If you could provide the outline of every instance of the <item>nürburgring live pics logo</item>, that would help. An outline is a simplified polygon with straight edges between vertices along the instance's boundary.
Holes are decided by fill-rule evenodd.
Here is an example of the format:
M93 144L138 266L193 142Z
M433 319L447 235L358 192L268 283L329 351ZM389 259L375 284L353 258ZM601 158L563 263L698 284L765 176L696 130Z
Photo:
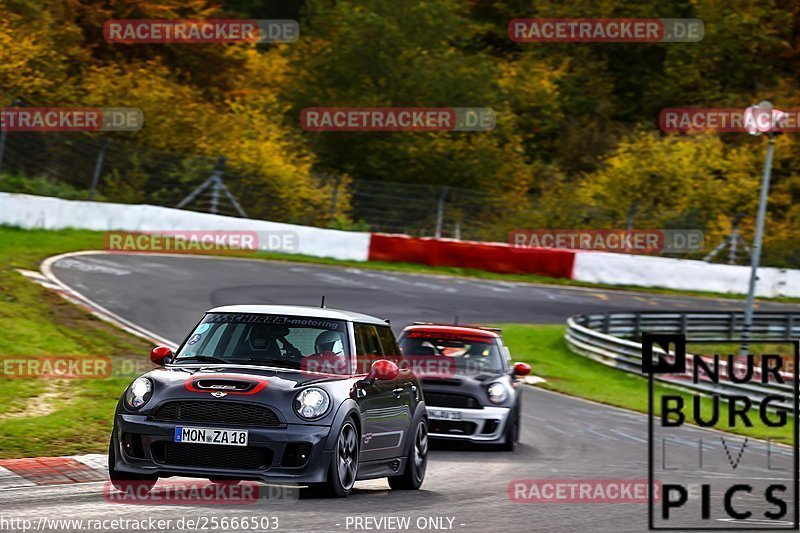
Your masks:
M642 341L642 371L648 375L648 487L651 496L648 507L648 529L653 530L707 531L731 530L798 529L798 480L798 359L800 355L800 340L745 341L738 339L687 341L685 335L643 334ZM774 353L727 355L718 353L747 343L776 348ZM705 431L694 426L727 430L748 428L750 437ZM679 386L684 383L686 389L659 388L655 397L654 379ZM655 483L660 484L662 497L655 503L652 497ZM777 445L773 439L790 436L791 446Z

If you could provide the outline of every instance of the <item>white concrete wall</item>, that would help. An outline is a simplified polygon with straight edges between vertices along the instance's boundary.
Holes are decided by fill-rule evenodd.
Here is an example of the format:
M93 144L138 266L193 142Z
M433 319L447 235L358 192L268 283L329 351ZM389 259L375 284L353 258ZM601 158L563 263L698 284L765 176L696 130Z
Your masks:
M104 231L112 230L135 231L209 230L230 231L252 231L258 234L260 247L264 249L278 241L280 246L268 248L273 251L339 259L364 261L368 260L370 234L365 232L351 232L258 220L246 219L146 205L135 205L65 200L56 198L6 193L0 192L0 224L13 225L28 229L60 229L71 228ZM285 248L282 239L268 239L284 232L296 234L296 239L287 239Z
M134 205L65 200L54 198L0 192L0 223L31 229L57 229L72 228L105 231L112 230L137 231L212 230L227 231L236 230L257 232L262 250L270 244L269 238L287 231L296 235L295 244L286 248L268 248L273 251L347 260L368 261L371 234L364 232L349 232L264 221L238 218L146 205ZM723 293L747 293L750 267L706 263L702 261L598 252L576 252L572 278L581 281L614 285L630 285ZM756 294L767 297L784 296L800 297L800 270L761 268Z
M601 252L577 252L575 258L572 278L579 281L619 285L632 285L686 290L746 294L750 275L750 268L746 266L715 264L694 260L607 253ZM764 297L786 296L800 297L800 271L771 268L760 268L756 294Z

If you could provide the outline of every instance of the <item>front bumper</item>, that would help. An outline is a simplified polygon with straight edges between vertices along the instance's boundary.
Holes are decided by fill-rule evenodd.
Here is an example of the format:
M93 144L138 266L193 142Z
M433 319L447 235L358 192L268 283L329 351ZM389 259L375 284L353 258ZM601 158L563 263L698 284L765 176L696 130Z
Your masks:
M256 480L268 483L312 483L325 481L334 451L324 449L331 427L325 426L294 424L273 428L259 428L226 426L230 429L248 429L248 446L225 446L209 444L192 444L174 443L175 428L179 426L214 427L227 427L219 424L176 423L148 420L147 415L117 414L115 422L117 437L114 441L116 460L115 468L118 472L166 477L176 476L206 478L213 477Z
M472 442L499 442L503 440L503 433L508 422L511 409L506 407L495 407L485 406L481 409L475 409L444 407L432 407L427 407L429 422L429 434L430 438L465 440Z

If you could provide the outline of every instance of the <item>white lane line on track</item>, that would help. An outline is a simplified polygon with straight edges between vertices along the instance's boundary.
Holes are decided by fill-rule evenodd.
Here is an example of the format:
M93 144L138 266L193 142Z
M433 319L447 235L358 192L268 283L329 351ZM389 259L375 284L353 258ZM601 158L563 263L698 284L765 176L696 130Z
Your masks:
M56 277L53 271L53 265L61 259L98 254L99 253L91 251L69 253L50 257L42 262L40 267L44 276L59 287L68 295L76 299L90 309L93 315L118 327L132 334L158 344L163 344L175 349L177 344L164 338L157 334L133 323L123 318L102 306L66 284ZM99 252L101 254L106 252Z
M622 431L618 430L611 430L614 434L633 440L642 443L646 444L648 440L638 437L634 436Z
M588 428L584 430L589 433L599 437L603 439L608 439L616 441L619 440L609 435L604 434L595 430L592 428Z

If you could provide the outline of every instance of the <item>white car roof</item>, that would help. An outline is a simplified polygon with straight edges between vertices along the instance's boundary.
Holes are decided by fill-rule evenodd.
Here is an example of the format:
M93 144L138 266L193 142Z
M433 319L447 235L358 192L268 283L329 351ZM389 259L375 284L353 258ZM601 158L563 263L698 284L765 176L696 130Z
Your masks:
M305 306L277 305L232 305L228 306L217 307L209 310L208 313L230 313L253 314L288 315L318 318L334 319L380 325L387 325L387 321L383 319L369 315L345 310Z

